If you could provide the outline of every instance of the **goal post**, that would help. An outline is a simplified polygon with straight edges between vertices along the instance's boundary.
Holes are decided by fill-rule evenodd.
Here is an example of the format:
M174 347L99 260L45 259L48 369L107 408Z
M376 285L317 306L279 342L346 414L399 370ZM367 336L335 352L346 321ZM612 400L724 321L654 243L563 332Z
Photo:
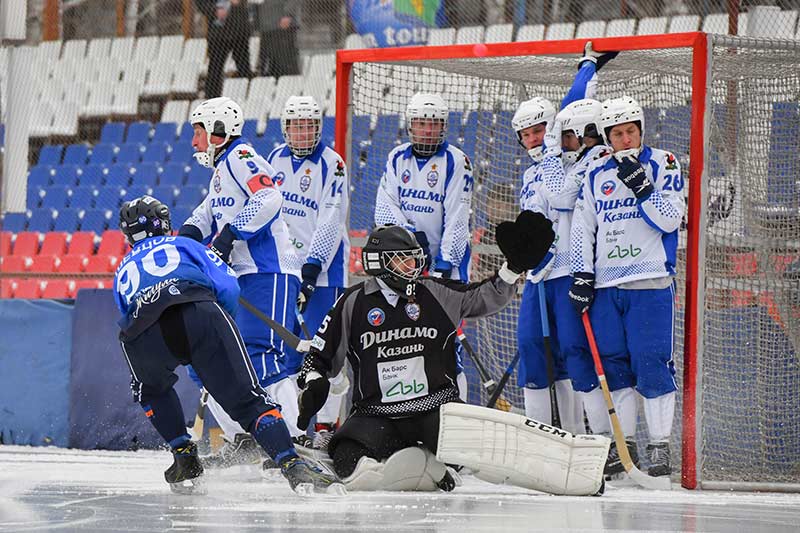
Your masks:
M673 152L680 161L687 191L687 215L680 236L676 293L675 366L679 392L671 443L676 480L687 488L714 487L800 490L800 362L797 355L800 294L787 277L794 260L800 260L800 218L798 214L800 162L790 147L800 136L800 115L796 101L800 90L800 50L796 43L690 33L591 39L595 50L622 52L599 72L598 100L628 94L643 106L645 113L644 143ZM349 165L352 191L350 228L364 233L371 228L375 194L389 151L406 139L403 115L408 98L416 91L440 92L451 109L447 140L463 149L473 162L475 182L471 221L474 279L479 279L502 262L492 238L493 224L516 215L522 174L530 162L510 128L510 118L521 100L544 95L557 106L568 90L587 39L337 51L335 144ZM497 379L515 354L518 297L504 312L472 324L477 351ZM504 396L522 408L522 394L512 377ZM643 412L640 408L638 437L642 453L647 440ZM743 331L757 333L757 342L743 343ZM769 394L794 405L796 414Z

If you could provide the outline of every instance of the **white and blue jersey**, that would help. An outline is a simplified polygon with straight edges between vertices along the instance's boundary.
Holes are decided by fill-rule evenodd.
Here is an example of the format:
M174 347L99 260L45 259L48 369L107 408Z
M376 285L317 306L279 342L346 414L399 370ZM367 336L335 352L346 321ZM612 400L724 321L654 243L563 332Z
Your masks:
M474 183L471 163L468 158L460 149L444 142L433 156L424 158L413 155L411 143L401 144L390 152L377 194L374 220L376 224L394 224L404 226L412 231L424 231L429 242L434 270L450 270L452 279L468 282L470 262L470 210Z
M583 181L574 213L571 235L572 248L571 259L571 272L595 273L595 288L612 287L634 281L674 276L679 228L685 212L685 203L683 194L684 182L678 160L669 152L644 146L638 158L655 190L649 197L637 200L633 192L617 178L618 162L610 155L594 161Z
M229 224L236 238L230 257L230 262L237 275L260 273L282 273L291 275L299 278L301 263L291 244L291 237L281 213L283 198L273 181L276 172L251 146L237 138L216 161L207 196L184 223L200 229L204 244L208 244L225 225Z
M349 205L349 183L346 166L339 154L320 142L310 155L299 158L294 156L286 144L279 145L267 158L267 162L276 170L273 179L283 196L282 215L289 229L292 243L301 261L318 265L322 268L316 283L316 287L348 287L350 245L347 230L347 216Z

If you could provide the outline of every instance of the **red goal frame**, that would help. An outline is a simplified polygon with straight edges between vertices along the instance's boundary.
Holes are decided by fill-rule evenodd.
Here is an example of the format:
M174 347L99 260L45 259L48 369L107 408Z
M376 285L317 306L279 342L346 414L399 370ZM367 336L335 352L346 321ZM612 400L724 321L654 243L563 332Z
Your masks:
M682 458L681 485L688 489L697 489L699 470L698 456L702 437L698 418L699 405L698 380L702 350L700 330L703 316L703 270L705 213L707 153L706 149L710 118L706 113L709 103L709 74L711 47L708 35L701 31L675 34L486 44L478 50L480 57L581 54L587 41L591 40L595 50L634 50L688 48L692 51L690 158L689 170L690 182L687 210L687 229L683 380ZM361 62L393 62L407 60L435 60L477 57L475 45L429 46L351 50L338 50L336 62L336 107L335 142L337 147L348 147L338 151L345 160L349 152L350 106L349 96L353 64Z

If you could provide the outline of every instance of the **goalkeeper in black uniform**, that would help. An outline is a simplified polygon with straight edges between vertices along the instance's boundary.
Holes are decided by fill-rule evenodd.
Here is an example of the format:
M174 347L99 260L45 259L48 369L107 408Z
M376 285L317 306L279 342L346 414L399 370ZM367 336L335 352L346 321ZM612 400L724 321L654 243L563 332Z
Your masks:
M352 412L330 442L328 449L333 468L349 488L367 490L452 490L454 482L444 466L433 458L439 437L439 407L450 402L459 402L454 351L456 327L463 319L491 315L505 307L513 297L518 276L542 262L554 238L551 222L539 213L525 211L513 222L503 222L497 228L497 242L507 261L495 275L481 282L467 284L434 278L421 278L425 257L413 234L399 225L378 226L369 236L361 256L366 272L373 277L348 289L326 316L313 340L299 376L299 384L302 389L298 425L302 430L328 397L329 377L337 375L347 358L353 370Z

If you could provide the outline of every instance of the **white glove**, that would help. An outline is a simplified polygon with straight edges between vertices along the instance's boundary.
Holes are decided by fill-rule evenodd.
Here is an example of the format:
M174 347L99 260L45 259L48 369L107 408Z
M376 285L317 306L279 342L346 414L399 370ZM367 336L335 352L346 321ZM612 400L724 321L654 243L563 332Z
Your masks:
M562 122L556 118L550 129L548 129L543 138L543 157L559 157L562 153L562 140L561 136L562 130Z

